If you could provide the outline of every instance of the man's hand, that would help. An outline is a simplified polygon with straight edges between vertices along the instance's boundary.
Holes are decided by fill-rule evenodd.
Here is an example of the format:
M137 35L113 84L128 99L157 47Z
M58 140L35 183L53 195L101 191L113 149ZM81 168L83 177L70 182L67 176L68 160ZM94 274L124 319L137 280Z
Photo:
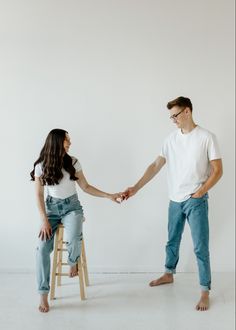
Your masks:
M191 198L199 198L203 197L205 193L201 193L200 191L198 192L198 191L191 195Z
M127 200L129 198L133 196L137 193L137 189L133 186L134 187L128 187L122 194L122 198L123 200Z
M46 240L51 238L52 234L52 229L50 224L47 219L46 221L43 222L40 232L38 236L42 240Z

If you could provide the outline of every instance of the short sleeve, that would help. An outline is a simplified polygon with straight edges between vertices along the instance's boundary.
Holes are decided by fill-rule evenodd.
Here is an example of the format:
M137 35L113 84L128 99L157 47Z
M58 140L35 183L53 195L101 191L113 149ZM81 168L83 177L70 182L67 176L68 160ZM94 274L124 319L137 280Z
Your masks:
M43 173L42 172L42 168L41 164L37 164L35 167L35 169L34 173L35 177L41 177Z
M210 161L213 160L220 159L221 157L220 151L217 139L215 135L211 133L209 137L208 146L208 157Z
M80 162L78 161L79 160L73 157L73 165L77 173L78 172L82 170L82 168Z

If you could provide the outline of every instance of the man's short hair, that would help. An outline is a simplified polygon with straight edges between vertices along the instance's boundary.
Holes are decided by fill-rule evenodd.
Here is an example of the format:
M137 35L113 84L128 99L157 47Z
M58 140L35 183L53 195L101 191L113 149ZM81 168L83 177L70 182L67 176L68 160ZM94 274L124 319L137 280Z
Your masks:
M168 102L167 104L167 108L170 110L171 109L175 106L184 107L189 107L191 111L191 113L193 109L191 101L189 98L181 96L177 97L177 98L173 100Z

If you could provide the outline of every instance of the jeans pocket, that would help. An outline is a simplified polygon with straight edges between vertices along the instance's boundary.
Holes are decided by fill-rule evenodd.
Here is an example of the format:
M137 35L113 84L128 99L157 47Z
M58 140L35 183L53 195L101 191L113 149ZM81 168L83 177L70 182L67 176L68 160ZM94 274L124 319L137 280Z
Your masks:
M200 198L190 198L190 200L188 204L188 207L190 207L190 210L196 209L203 208L207 205L208 205L207 198L205 195Z
M192 197L192 194L190 198L194 200L198 200L207 199L208 197L208 193L205 193L203 196L199 197L195 198L197 197Z

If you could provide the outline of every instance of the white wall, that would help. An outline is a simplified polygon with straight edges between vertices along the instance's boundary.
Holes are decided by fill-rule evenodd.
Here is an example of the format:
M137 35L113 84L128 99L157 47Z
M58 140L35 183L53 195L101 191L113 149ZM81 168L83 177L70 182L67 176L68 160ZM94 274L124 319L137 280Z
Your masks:
M213 271L232 271L234 267L234 46L233 38L234 5L232 0L183 0L179 1L157 0L82 1L78 0L0 0L0 100L1 122L1 185L0 270L34 270L34 256L39 223L38 211L35 204L34 185L29 179L29 173L49 130L58 127L68 130L73 142L71 153L80 158L86 177L90 183L108 192L120 191L135 183L158 154L163 140L176 127L170 122L166 108L166 102L180 95L189 96L193 101L195 122L214 132L218 137L224 162L224 175L221 181L210 193L211 258ZM90 271L163 271L167 233L167 214L168 198L164 170L133 199L120 205L79 192L87 219L84 229ZM186 225L178 271L196 271L196 267L189 230Z

